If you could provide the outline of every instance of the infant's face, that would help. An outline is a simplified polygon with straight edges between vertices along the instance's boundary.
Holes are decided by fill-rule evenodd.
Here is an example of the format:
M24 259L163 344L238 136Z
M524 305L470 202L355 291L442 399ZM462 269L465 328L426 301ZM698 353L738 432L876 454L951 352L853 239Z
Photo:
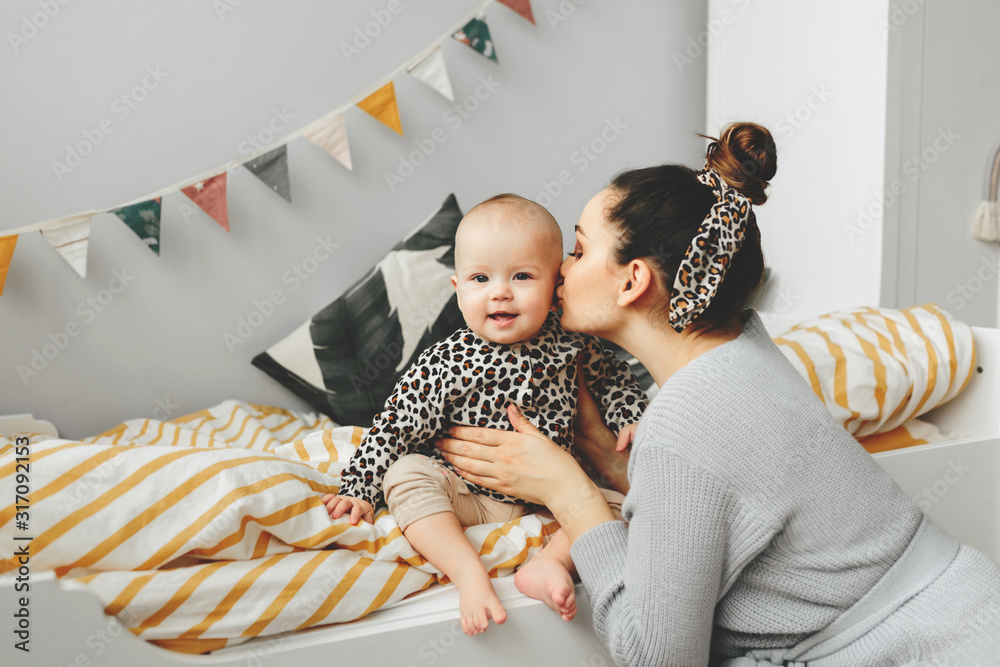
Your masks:
M534 337L540 330L552 305L554 290L560 264L561 248L552 248L552 239L518 225L502 226L486 225L463 232L456 249L456 275L451 279L458 295L458 303L468 326L484 340L506 344L522 342Z

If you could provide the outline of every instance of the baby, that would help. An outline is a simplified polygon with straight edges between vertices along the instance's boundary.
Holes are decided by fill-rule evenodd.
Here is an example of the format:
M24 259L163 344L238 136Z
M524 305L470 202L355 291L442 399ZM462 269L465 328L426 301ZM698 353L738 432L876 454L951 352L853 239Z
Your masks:
M623 449L632 440L637 420L646 406L646 396L628 367L591 336L562 330L552 302L562 258L562 235L557 223L543 206L507 193L482 202L465 215L456 231L454 289L467 326L423 352L400 380L343 474L339 494L322 498L334 520L349 512L352 526L362 518L370 522L382 496L412 547L453 582L459 590L462 627L469 636L487 630L489 617L501 624L507 617L478 554L464 535L463 526L511 520L540 508L463 480L432 446L454 424L511 430L506 411L510 402L545 435L570 452L576 415L578 357L588 386ZM576 610L569 542L561 530L552 536L545 550L517 572L514 585L525 594L541 600L570 621ZM614 491L602 491L619 519L622 496Z

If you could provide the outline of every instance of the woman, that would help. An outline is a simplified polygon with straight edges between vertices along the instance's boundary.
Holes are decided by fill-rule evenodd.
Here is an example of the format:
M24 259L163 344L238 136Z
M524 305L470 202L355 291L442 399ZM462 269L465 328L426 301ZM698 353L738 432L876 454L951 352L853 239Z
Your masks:
M565 328L598 335L624 347L649 370L660 389L641 420L627 467L630 488L623 508L626 523L614 520L602 495L571 456L545 439L511 407L512 432L456 426L438 446L470 481L548 506L572 542L571 555L592 603L596 633L621 665L783 665L1000 664L1000 569L980 552L955 542L934 525L828 412L769 338L756 313L742 310L762 280L763 262L753 206L765 203L765 189L777 166L774 145L765 127L744 123L728 127L707 149L707 167L701 173L670 165L623 173L587 204L578 224L576 249L562 265L563 284L557 289ZM580 442L615 483L614 437L590 421Z

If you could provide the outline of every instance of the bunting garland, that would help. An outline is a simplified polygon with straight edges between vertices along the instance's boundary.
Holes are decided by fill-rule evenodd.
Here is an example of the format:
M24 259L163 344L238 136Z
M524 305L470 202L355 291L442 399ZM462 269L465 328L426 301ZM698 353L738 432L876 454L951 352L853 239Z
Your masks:
M403 133L396 100L394 85L392 80L384 86L357 104L359 108L395 131L402 137Z
M130 227L136 234L155 254L159 255L160 217L161 213L161 197L149 201L117 209L112 212Z
M87 214L73 217L67 222L59 227L44 229L40 230L41 234L49 241L70 265L82 278L86 278L87 263L86 259L89 240L89 235L91 216Z
M497 0L502 4L510 8L533 24L536 23L534 19L530 3L530 0Z
M488 26L482 18L474 18L467 23L464 27L453 35L455 39L469 46L477 52L495 62L498 62Z
M0 296L2 296L5 283L9 267L11 262L18 235L8 236L0 237Z
M305 133L306 138L329 153L349 170L353 169L347 135L342 115L336 115L317 127L313 130Z
M450 101L455 102L454 95L443 54L439 46L429 56L409 67L406 72L428 85Z
M274 191L284 198L287 202L291 203L289 174L287 158L287 146L283 145L271 151L246 162L244 166Z
M226 195L226 191L228 172L224 172L210 178L181 189L181 191L227 231L230 231L228 220L228 213Z
M393 79L404 71L430 87L451 102L455 99L441 44L450 38L459 41L497 63L494 45L483 13L492 0L485 0L438 39L382 80L323 117L249 156L244 156L209 172L109 209L87 212L0 232L0 297L3 291L18 236L26 231L39 231L81 277L86 278L91 218L102 213L112 213L128 226L150 250L159 256L162 196L179 190L228 232L229 230L227 188L229 170L242 165L284 199L291 204L287 144L301 135L323 149L349 170L354 170L343 114L348 108L356 106L403 137L403 131ZM498 0L533 24L535 24L529 0ZM187 220L195 209L180 202L179 207Z

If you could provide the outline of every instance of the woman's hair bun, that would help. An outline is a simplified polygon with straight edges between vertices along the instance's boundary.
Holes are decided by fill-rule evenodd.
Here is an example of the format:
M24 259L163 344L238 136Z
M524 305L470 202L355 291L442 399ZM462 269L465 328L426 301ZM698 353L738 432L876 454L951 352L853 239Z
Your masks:
M764 191L776 172L777 160L775 144L769 131L761 125L748 122L740 122L726 126L718 139L713 139L707 149L706 159L707 165L719 173L729 186L739 191L755 205L761 205L768 199Z

